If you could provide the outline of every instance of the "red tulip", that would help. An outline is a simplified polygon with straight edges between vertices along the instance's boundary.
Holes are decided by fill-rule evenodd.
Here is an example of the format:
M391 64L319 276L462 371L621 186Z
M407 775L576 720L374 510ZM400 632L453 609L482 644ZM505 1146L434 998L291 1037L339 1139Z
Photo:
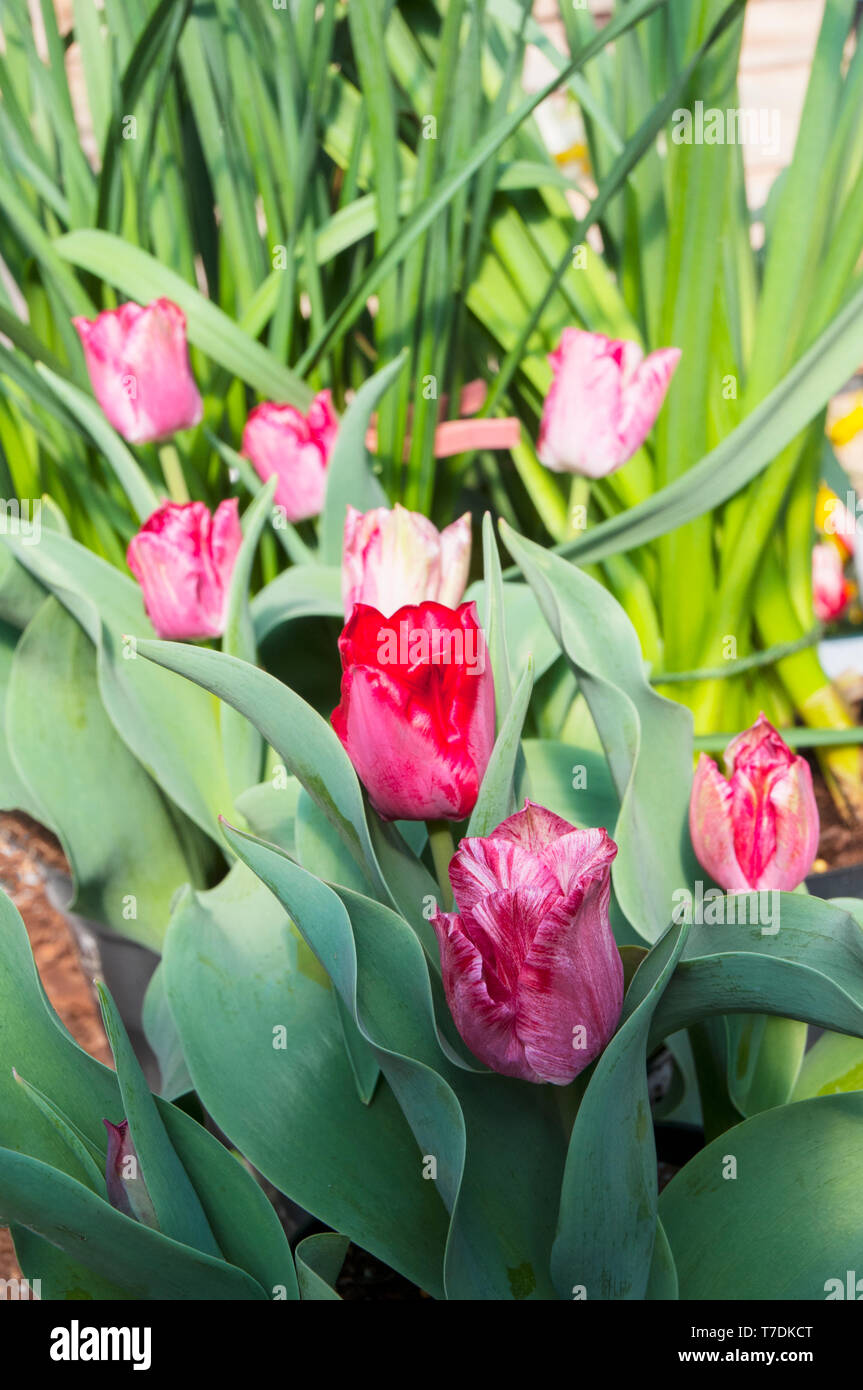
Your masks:
M473 809L493 745L495 713L493 679L484 639L473 602L452 610L434 601L402 607L389 619L367 604L356 604L339 640L342 665L341 701L331 721L378 813L387 819L464 819Z
M700 863L725 891L794 890L810 871L818 848L819 820L809 765L803 757L795 756L762 713L754 725L731 741L724 754L729 777L724 779L713 760L702 753L695 773L690 804L690 828L693 846Z
M537 1083L568 1084L606 1047L619 1021L623 997L623 966L609 923L610 865L618 849L604 829L579 830L546 809L527 801L523 810L509 817L488 837L463 839L449 867L458 912L440 912L431 920L439 941L445 994L459 1033L475 1056L499 1073Z
M178 640L215 637L223 632L231 575L242 540L237 498L223 501L212 516L203 502L180 504L166 502L152 514L129 544L126 561L142 588L147 612L159 637Z
M72 320L81 340L94 393L109 422L129 443L144 443L164 439L176 432L196 426L202 418L202 402L189 366L185 314L173 301L161 298L143 307L131 301L92 320L79 316Z
M678 348L661 348L645 358L638 344L568 327L563 333L558 348L549 357L555 376L545 400L538 441L539 460L554 471L578 473L595 479L607 475L627 461L643 444L654 423L681 355Z
M265 402L251 410L244 431L241 452L250 459L259 476L266 482L273 473L278 477L275 502L283 508L288 521L295 523L318 515L322 509L326 487L326 471L339 425L332 408L330 391L324 390L315 397L306 415L288 404Z

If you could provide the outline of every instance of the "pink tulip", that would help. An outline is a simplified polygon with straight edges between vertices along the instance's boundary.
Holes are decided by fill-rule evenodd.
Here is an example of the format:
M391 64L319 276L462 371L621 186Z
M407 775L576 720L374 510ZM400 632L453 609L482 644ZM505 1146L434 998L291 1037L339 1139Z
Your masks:
M495 714L493 675L473 602L453 610L433 601L399 608L390 618L362 603L356 604L339 640L342 665L341 701L331 721L378 813L386 819L462 819L472 812L493 747Z
M433 600L454 609L462 599L468 576L471 547L471 520L468 512L441 532L422 514L408 511L397 503L393 510L379 507L363 514L348 505L344 530L342 589L346 618L350 617L355 603L359 602L372 606L387 618L402 606Z
M813 611L820 622L830 622L841 616L854 592L853 587L845 578L842 556L834 543L828 541L814 545L812 554Z
M731 741L724 754L729 774L727 781L711 758L702 753L695 773L690 804L690 829L693 846L700 863L720 886L730 892L777 889L791 891L802 882L811 869L818 848L819 820L809 765L803 757L794 755L762 712L754 725Z
M595 478L606 476L627 461L643 444L654 423L681 354L679 348L662 348L645 358L638 343L610 338L572 328L564 329L558 348L548 357L555 375L545 400L538 441L539 461L554 471L576 473Z
M439 912L431 920L439 942L445 994L459 1033L475 1056L499 1073L537 1083L568 1084L605 1048L616 1029L623 1001L623 966L609 923L610 867L618 849L604 829L579 830L546 809L527 801L523 810L509 817L488 837L463 839L449 867L458 912Z
M326 471L338 429L338 423L332 407L330 390L317 394L305 416L291 405L265 402L254 408L247 419L242 442L242 452L252 463L259 476L266 482L274 473L278 480L274 501L284 509L288 521L295 523L318 515L323 507L326 485Z
M106 1186L109 1203L116 1209L142 1224L158 1229L158 1223L152 1201L140 1170L139 1160L129 1132L128 1123L125 1119L118 1125L102 1120L108 1132L108 1146L106 1164Z
M185 640L220 636L224 627L231 574L242 540L237 498L222 501L213 516L201 501L181 505L168 501L150 516L128 546L127 563L141 586L148 615L159 638Z
M200 422L204 408L189 365L185 314L173 301L161 298L144 307L129 301L117 309L100 313L94 321L80 316L72 320L81 340L93 391L110 424L129 442L139 444L165 439L177 431L192 428Z

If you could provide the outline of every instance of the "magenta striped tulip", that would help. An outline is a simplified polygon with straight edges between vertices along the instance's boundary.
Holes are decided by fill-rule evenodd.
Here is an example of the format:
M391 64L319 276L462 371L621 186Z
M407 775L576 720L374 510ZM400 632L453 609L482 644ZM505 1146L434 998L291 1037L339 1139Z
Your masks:
M527 801L523 810L509 817L487 837L463 839L449 867L457 910L437 913L432 922L439 942L445 994L459 1033L475 1056L499 1073L536 1083L568 1084L604 1049L617 1027L623 999L623 966L609 923L610 865L618 849L604 829L580 830L546 809Z

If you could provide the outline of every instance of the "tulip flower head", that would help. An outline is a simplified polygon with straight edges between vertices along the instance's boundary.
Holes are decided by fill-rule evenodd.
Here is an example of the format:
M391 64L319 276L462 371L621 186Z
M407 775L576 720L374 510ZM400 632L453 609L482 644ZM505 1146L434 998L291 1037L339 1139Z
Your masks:
M287 520L294 523L317 516L322 511L326 487L326 472L338 430L338 423L332 407L331 393L326 389L315 397L306 415L290 405L265 402L254 408L247 419L242 442L242 453L250 460L261 479L266 482L274 473L278 478L274 502L284 509Z
M431 920L439 942L445 994L459 1033L475 1056L497 1072L535 1083L568 1084L606 1047L619 1021L623 997L623 966L609 923L610 867L618 849L604 829L580 830L546 809L527 801L524 809L509 817L487 837L463 839L450 865L450 877L458 911L437 913Z
M180 504L166 502L151 515L127 547L127 563L142 587L146 611L159 638L182 640L217 637L224 629L231 575L242 540L237 498L223 501L212 516L203 502Z
M192 428L200 422L204 408L189 365L185 315L178 305L163 297L145 306L129 301L117 309L100 313L94 321L80 316L72 319L82 344L93 391L110 424L130 443L139 444L166 439L177 431Z
M106 1164L106 1185L109 1202L114 1208L142 1224L159 1229L154 1207L140 1169L139 1160L129 1132L128 1123L125 1119L118 1125L102 1120L108 1132L108 1146Z
M344 531L342 586L346 620L357 602L370 605L388 618L400 607L431 599L453 609L461 601L467 581L471 548L471 525L469 512L440 532L431 521L396 504L393 510L382 507L361 513L348 505Z
M400 607L390 618L364 603L356 604L338 642L342 665L341 700L331 721L378 813L386 819L463 819L473 810L494 742L495 707L493 677L474 603L466 603L454 610L434 601Z
M843 553L835 542L840 538L836 537L816 544L812 552L812 572L813 606L816 617L822 622L831 622L841 617L855 592L855 586L845 577Z
M693 846L700 863L721 887L729 892L771 889L792 891L807 877L816 856L819 836L819 820L809 765L803 757L794 755L762 712L754 725L731 741L724 755L729 778L723 777L713 759L702 753L695 773L690 804L690 829Z
M610 473L627 461L642 446L654 423L681 355L678 348L659 349L645 358L639 344L569 327L563 331L558 348L548 356L555 376L545 399L538 441L539 461L554 471L575 473L598 479Z

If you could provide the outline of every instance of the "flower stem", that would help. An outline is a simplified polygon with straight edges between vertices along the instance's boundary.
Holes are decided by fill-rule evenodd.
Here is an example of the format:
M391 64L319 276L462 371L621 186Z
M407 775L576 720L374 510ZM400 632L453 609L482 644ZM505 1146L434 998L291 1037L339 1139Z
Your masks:
M442 819L427 821L429 839L436 876L441 890L441 901L443 910L448 911L452 910L454 902L448 871L450 862L456 852L450 823Z
M159 456L165 483L172 501L181 504L188 503L190 499L177 450L173 444L164 444L159 449Z

